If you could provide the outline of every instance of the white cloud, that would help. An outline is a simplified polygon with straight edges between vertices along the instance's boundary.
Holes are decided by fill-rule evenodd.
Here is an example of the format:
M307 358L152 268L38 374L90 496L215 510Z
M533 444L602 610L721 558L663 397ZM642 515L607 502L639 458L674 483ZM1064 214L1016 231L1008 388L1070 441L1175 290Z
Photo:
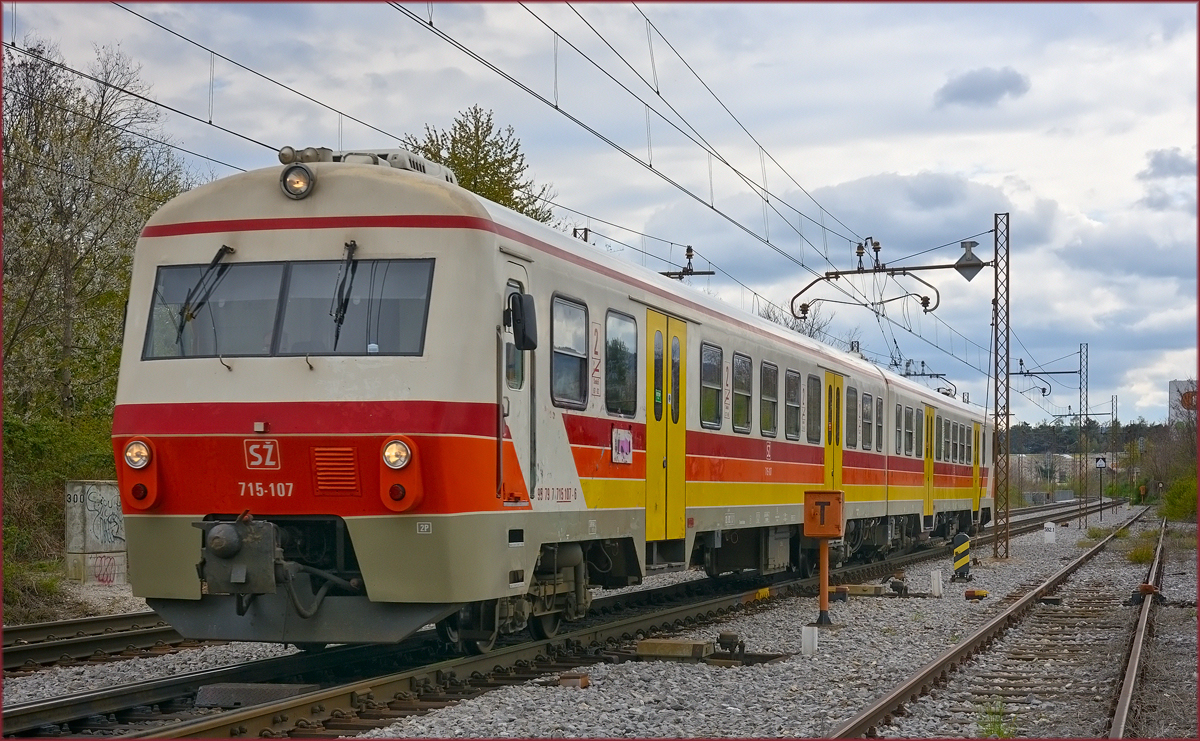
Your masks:
M214 65L212 122L269 144L349 146L390 144L376 128L397 135L448 125L456 113L475 103L494 110L497 123L515 126L535 178L553 183L563 205L695 249L779 304L813 277L746 232L762 235L818 272L854 266L853 244L869 234L882 242L886 262L946 244L905 264L958 259L958 241L975 236L981 257L991 257L993 213L1011 213L1011 322L1028 364L1068 357L1089 343L1091 396L1130 395L1148 419L1166 418L1165 380L1172 362L1195 368L1197 49L1195 12L1178 4L651 4L638 6L733 113L735 122L657 34L650 44L637 7L612 4L404 4L544 97L558 100L560 111L545 105L395 10L383 4L135 4L129 8L367 124L359 124L217 58ZM179 144L247 169L274 165L274 153L208 126L211 55L113 5L17 3L15 37L32 31L58 42L69 65L84 69L98 44L117 44L139 63L156 99L202 119L169 115L167 133ZM857 308L837 306L839 329L862 328L864 350L886 357L895 348L948 374L977 401L988 395L989 381L933 346L949 347L975 365L988 365L973 346L945 329L950 326L979 346L990 347L991 269L967 283L952 272L922 275L941 291L937 320L905 302L889 303L889 315L926 333L931 345ZM573 43L673 121L667 102L741 172L788 203L819 222L821 214L800 186L826 208L827 233L783 206L764 221L762 201L732 173L710 157L652 113L648 144L645 108L570 48ZM652 149L655 167L708 202L745 226L741 229L568 120L567 111L642 160ZM613 256L656 265L633 248L680 261L680 249L621 229L592 224L627 245ZM701 282L738 307L743 290L719 275ZM1045 412L1022 397L1013 399L1017 414L1040 420ZM871 281L847 281L876 296ZM534 14L561 33L556 54L554 35ZM763 154L738 121L766 148Z

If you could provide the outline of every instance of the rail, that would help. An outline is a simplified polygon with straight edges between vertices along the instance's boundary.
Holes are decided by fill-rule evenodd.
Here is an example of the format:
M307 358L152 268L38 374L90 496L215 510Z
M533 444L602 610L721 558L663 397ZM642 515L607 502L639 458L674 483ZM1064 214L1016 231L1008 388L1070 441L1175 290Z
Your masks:
M1152 589L1142 589L1143 597L1139 618L1134 634L1118 699L1110 727L1109 738L1124 738L1125 728L1128 720L1140 673L1140 660L1149 626L1154 602L1154 594L1160 584L1164 558L1164 548L1166 529L1165 518L1160 526L1160 533L1153 561L1147 574L1145 584Z
M829 738L853 738L870 736L876 726L886 722L905 705L918 699L973 655L980 652L1007 629L1018 622L1021 616L1045 595L1060 585L1073 573L1102 551L1117 534L1141 518L1148 510L1144 509L1086 552L1051 576L1001 613L929 663L907 680L834 729Z

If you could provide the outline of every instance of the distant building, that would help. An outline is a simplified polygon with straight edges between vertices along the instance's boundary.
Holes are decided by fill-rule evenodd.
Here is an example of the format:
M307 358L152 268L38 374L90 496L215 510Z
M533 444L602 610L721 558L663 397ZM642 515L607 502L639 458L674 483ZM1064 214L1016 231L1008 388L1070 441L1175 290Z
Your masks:
M1168 425L1174 425L1178 423L1190 422L1194 424L1196 420L1197 400L1197 385L1195 380L1171 380L1169 384L1168 417Z

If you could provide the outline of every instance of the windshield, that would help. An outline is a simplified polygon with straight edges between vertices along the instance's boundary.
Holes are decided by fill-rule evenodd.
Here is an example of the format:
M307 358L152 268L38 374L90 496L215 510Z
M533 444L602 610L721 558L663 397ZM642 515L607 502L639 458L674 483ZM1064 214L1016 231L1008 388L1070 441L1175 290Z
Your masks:
M211 296L182 327L180 314L189 290L202 278L206 265L163 266L158 269L150 318L143 353L143 359L191 357L292 355L422 355L434 260L418 260L359 260L339 330L335 317L337 280L341 261L224 264L219 266Z

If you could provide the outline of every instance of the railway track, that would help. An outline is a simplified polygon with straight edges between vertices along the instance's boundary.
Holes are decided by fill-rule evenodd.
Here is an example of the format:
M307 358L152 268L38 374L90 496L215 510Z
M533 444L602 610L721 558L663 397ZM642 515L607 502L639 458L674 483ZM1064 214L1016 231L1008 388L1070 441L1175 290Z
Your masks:
M1141 659L1146 646L1154 608L1158 601L1154 598L1158 589L1161 585L1165 561L1164 544L1167 530L1165 520L1161 528L1153 560L1143 584L1139 591L1143 598L1136 626L1134 630L1119 694L1109 727L1109 738L1125 738L1130 721L1134 699L1139 691L1139 680L1142 676Z
M71 664L82 660L103 661L159 654L200 645L196 642L186 640L152 611L4 627L3 666L5 672L36 670L47 664Z
M324 736L387 725L401 714L417 714L491 689L597 661L627 660L635 640L721 620L732 612L764 606L777 597L816 592L816 579L803 579L763 586L702 580L596 600L594 615L574 630L547 641L514 641L482 657L446 657L432 637L423 633L382 653L382 647L349 647L264 662L103 691L6 708L3 721L6 735L103 733L107 735L191 737L258 735ZM906 564L949 555L949 546L930 549L887 562L843 569L833 575L834 583L861 581L892 572ZM254 708L200 708L199 688L254 683L260 687L232 700ZM1029 524L1013 523L1013 532L1040 530L1042 517ZM303 691L298 697L263 699L264 695ZM380 664L386 657L393 672L380 673ZM345 675L373 678L346 681ZM272 687L272 682L294 685L286 688ZM366 655L345 649L366 649Z
M212 644L186 640L152 611L4 627L3 666L5 672L29 672L53 665L72 665L80 662L109 661L157 655ZM1072 518L1079 510L1077 503L1068 502L1023 508L1013 511L1013 517L1044 515L1052 512L1059 521ZM895 566L895 561L880 565L875 571L882 575ZM858 570L837 578L864 578ZM977 546L990 542L990 536L976 539ZM598 604L604 605L603 597Z
M1113 659L1127 654L1136 659L1145 627L1137 627L1128 603L1137 583L1114 584L1094 579L1078 578L1074 575L1120 536L1119 529L1043 582L1006 598L1008 608L828 734L832 739L912 734L908 726L893 724L916 711L918 703L931 702L931 692L946 697L970 696L968 701L944 702L922 715L937 716L942 725L937 735L977 735L980 724L995 723L997 733L1036 736L1103 736L1107 724L1119 735L1136 683L1137 667L1131 666L1118 698L1119 671L1113 671ZM1096 719L1101 728L1066 730L1050 726L1050 717L1067 715ZM1158 553L1146 584L1158 573L1162 539L1160 532ZM1148 617L1154 599L1146 599L1141 613ZM1132 525L1144 511L1126 525Z

